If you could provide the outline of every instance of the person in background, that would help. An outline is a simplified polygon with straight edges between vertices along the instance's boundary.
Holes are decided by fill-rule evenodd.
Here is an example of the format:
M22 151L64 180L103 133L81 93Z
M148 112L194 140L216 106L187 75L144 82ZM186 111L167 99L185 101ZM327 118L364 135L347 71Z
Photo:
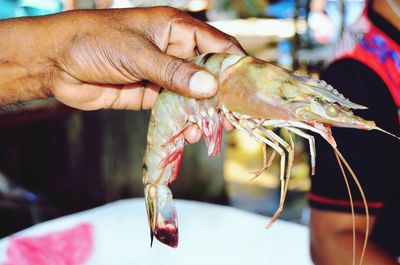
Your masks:
M308 15L308 25L312 33L313 41L319 44L327 44L332 41L334 33L334 26L330 18L325 11L327 3L327 0L312 0L309 7L310 11Z
M338 46L335 58L322 73L321 77L353 101L368 106L369 110L363 110L356 114L368 119L376 121L380 127L397 134L399 133L400 82L400 0L377 0L367 2L366 9L358 20L344 35ZM370 229L371 233L363 264L396 265L400 254L400 178L399 143L393 138L378 132L363 132L339 129L333 133L337 143L357 175L366 194L371 218ZM318 160L316 174L312 179L312 188L309 194L309 202L311 207L310 232L311 256L316 265L343 264L352 264L352 219L349 200L345 184L335 158L328 145L322 142L317 143ZM359 259L364 239L366 224L366 217L363 204L356 186L351 184L356 214L355 220L356 230L356 260Z
M217 83L213 75L202 68L184 60L208 52L223 52L244 55L244 51L236 39L176 9L165 7L154 8L69 11L53 15L0 20L0 106L30 100L53 96L66 105L83 110L93 110L105 108L138 110L151 108L161 86L183 95L198 98L212 97L217 91ZM200 132L194 127L186 131L187 141L194 142L200 138Z

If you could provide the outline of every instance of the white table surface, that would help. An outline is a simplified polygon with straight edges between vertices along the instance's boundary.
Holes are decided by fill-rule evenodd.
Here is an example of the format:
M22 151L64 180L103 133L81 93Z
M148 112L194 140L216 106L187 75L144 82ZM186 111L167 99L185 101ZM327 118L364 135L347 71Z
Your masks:
M67 229L84 222L92 223L94 230L94 252L87 264L96 265L131 265L135 264L152 265L218 265L245 265L250 264L289 265L307 265L312 264L308 250L308 229L304 226L278 220L272 228L268 230L264 228L270 218L229 207L192 201L176 200L176 204L179 220L179 245L177 249L173 249L155 241L151 249L144 200L139 198L119 201L96 208L49 221L39 224L17 233L24 236L35 236ZM2 238L0 242L0 264L6 260L7 238Z

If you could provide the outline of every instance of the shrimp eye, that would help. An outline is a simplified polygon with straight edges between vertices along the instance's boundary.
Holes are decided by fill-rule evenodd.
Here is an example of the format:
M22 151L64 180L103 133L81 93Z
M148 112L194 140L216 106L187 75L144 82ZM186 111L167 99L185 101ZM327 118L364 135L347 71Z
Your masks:
M334 106L330 104L330 106L329 104L326 108L326 113L328 116L333 118L338 116L339 113L337 108Z

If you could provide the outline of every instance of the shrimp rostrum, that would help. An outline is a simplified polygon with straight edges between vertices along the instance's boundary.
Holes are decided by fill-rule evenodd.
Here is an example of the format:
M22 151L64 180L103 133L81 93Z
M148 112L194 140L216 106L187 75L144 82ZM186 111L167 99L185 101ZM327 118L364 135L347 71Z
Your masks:
M331 132L330 126L346 127L369 130L383 130L376 126L374 122L365 120L353 114L350 109L365 109L366 107L351 102L325 82L309 77L299 75L267 62L248 56L241 56L229 54L206 54L195 58L191 61L203 67L216 76L219 86L217 95L209 99L198 100L181 96L165 90L160 93L152 110L147 138L148 142L143 164L143 181L145 188L145 198L152 243L154 235L161 242L173 247L178 246L178 227L176 211L168 184L174 181L178 173L185 143L183 131L192 124L198 125L208 149L208 155L214 156L220 153L223 119L227 119L234 127L244 132L257 141L272 148L273 152L269 160L276 156L280 157L280 173L281 191L279 208L266 227L270 227L279 216L283 208L294 158L294 145L291 134L295 134L309 141L312 173L315 167L315 150L314 137L302 130L309 130L322 136L336 150L336 144ZM290 135L288 143L274 132L274 128L286 128ZM264 166L256 173L256 177L269 166L267 161L264 147Z

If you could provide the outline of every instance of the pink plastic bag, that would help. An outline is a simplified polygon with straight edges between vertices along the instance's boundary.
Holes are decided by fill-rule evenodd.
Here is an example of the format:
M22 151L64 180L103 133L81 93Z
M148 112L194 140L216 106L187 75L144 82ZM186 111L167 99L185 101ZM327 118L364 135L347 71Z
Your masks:
M93 240L92 225L90 224L84 223L64 231L50 233L44 236L30 237L10 237L10 240L7 252L8 261L1 265L84 265L92 253L93 249Z

